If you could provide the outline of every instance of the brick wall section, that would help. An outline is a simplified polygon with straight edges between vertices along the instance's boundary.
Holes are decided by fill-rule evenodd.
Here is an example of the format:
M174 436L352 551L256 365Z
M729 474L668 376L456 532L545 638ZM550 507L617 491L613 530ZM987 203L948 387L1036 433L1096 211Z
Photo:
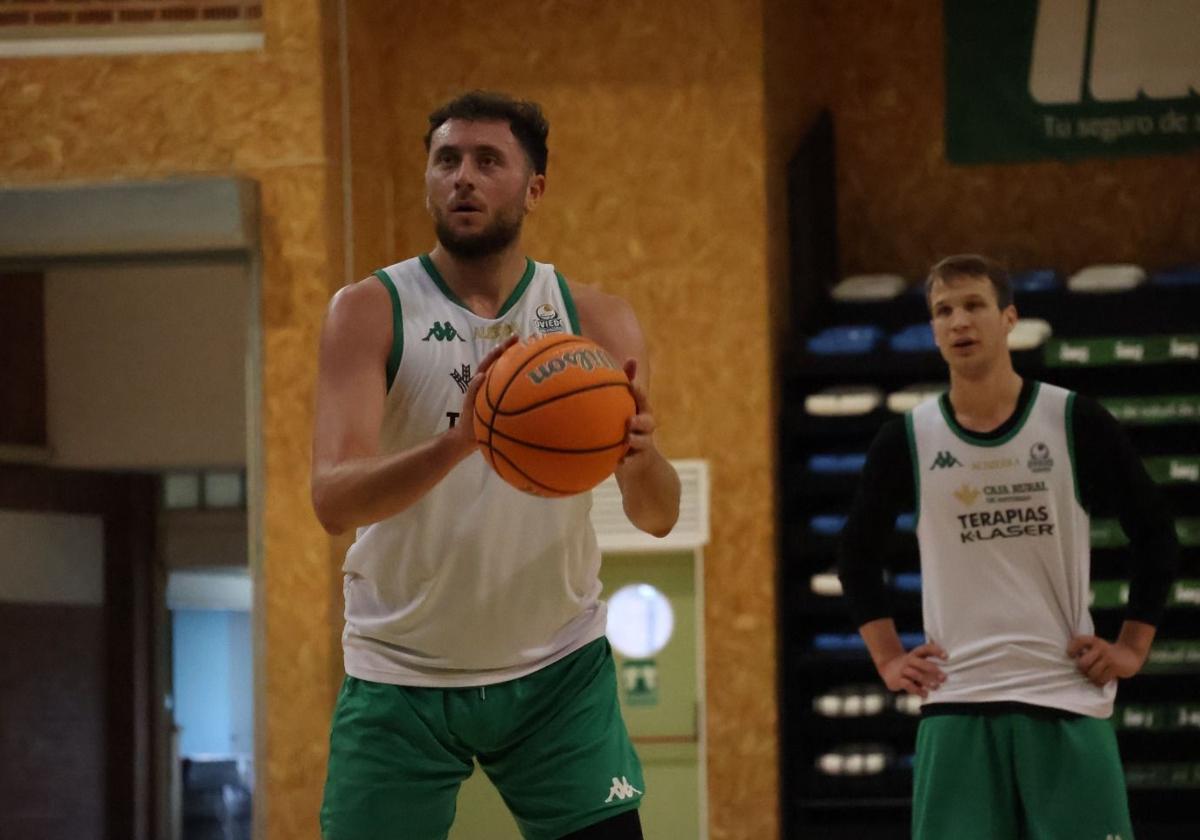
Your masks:
M207 31L213 24L230 23L240 28L258 28L262 15L262 0L9 0L0 5L0 38L19 35L27 38L31 31L44 31L57 37L62 34L63 27L99 27L110 26L124 28L156 23L155 32L161 32L164 24L187 32L191 24L204 24Z

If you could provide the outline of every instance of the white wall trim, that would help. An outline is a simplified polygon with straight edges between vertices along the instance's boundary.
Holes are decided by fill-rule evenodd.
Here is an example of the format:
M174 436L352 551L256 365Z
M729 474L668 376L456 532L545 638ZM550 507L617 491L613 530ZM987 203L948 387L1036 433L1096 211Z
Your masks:
M169 573L166 595L167 608L171 610L218 610L251 612L253 608L253 585L248 570L173 570Z
M709 518L709 483L707 462L699 459L671 460L681 479L680 517L673 531L664 538L657 538L640 530L625 517L621 493L615 478L611 476L592 491L593 502L591 518L599 546L603 552L620 551L669 551L694 549L706 545L710 539Z
M0 57L66 56L89 55L146 54L192 52L227 52L261 50L264 46L264 36L260 31L160 35L139 35L107 37L35 38L16 38L0 40Z

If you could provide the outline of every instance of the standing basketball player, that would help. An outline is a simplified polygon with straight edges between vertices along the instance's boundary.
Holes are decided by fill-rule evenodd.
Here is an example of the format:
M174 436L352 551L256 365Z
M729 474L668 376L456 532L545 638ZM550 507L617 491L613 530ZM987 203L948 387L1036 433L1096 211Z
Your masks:
M332 534L358 528L344 565L344 682L334 714L321 826L325 840L426 840L445 837L453 821L457 791L477 760L499 790L526 838L641 838L637 808L646 785L620 714L599 579L600 555L589 518L590 494L551 500L523 494L501 481L475 449L470 410L483 373L513 338L568 331L589 336L625 363L638 407L628 429L629 452L616 471L626 515L643 531L663 537L677 520L681 485L674 470L655 447L644 337L633 311L623 300L568 282L551 266L525 257L520 239L523 217L537 207L545 191L548 125L537 104L474 91L449 102L429 116L426 201L438 242L430 252L395 264L337 292L330 305L321 341L313 455L312 494L317 517Z
M1017 318L1007 274L988 258L968 255L946 258L931 269L926 289L936 343L950 370L950 391L884 426L873 443L842 541L838 568L854 619L887 688L923 697L914 771L913 837L919 840L1007 840L1018 837L1060 840L1132 838L1123 772L1110 722L1117 681L1137 674L1146 659L1176 566L1179 544L1158 492L1117 422L1098 403L1060 388L1022 379L1013 369L1006 339ZM1127 614L1115 643L1095 636L1089 609L1089 516L1116 514L1130 540L1133 560ZM906 653L896 633L881 562L898 511L917 511L926 643Z

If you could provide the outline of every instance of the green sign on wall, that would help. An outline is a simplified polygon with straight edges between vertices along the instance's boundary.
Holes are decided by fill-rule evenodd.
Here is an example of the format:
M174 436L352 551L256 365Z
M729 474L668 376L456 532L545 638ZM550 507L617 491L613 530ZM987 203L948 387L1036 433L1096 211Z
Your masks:
M627 659L621 663L621 681L626 703L630 705L656 705L658 701L658 669L654 659Z
M1190 3L1138 3L1093 0L944 0L947 157L957 164L1178 152L1200 147L1200 36L1200 15Z

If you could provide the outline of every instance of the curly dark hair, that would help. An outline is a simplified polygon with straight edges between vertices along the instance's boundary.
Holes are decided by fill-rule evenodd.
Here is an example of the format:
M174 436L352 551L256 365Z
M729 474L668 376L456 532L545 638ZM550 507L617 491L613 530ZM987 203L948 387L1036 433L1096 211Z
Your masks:
M548 162L547 139L550 126L537 102L516 99L504 93L480 90L473 90L459 96L440 106L429 115L429 128L424 138L426 152L430 150L432 133L449 119L460 119L470 121L507 121L513 134L525 152L535 173L545 175Z

